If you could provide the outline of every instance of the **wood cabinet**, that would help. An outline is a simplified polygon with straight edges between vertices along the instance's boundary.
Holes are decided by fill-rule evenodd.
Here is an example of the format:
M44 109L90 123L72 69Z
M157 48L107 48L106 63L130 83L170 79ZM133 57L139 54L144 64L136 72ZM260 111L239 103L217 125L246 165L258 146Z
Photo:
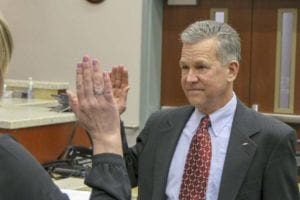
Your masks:
M50 125L31 127L27 128L13 129L0 129L0 133L8 133L12 135L32 153L36 157L39 162L44 163L50 161L56 160L60 156L70 144L77 145L88 147L91 147L91 143L89 138L86 132L81 128L79 128L75 122L70 122L68 123L56 124Z

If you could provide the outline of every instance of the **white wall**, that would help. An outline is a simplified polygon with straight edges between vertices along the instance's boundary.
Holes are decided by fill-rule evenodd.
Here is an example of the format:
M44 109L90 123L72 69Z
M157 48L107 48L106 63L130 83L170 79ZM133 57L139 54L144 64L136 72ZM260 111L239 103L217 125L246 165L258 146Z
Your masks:
M140 92L141 39L142 30L142 0L132 0L128 1L120 0L106 0L100 4L91 4L84 0L0 0L0 8L9 23L14 38L15 48L8 75L7 77L13 79L27 79L30 75L34 80L68 82L73 89L75 85L75 67L77 62L81 59L82 55L87 54L99 58L104 69L108 70L114 64L123 64L128 67L130 75L130 83L131 87L128 102L127 112L122 116L127 126L137 126L139 122Z

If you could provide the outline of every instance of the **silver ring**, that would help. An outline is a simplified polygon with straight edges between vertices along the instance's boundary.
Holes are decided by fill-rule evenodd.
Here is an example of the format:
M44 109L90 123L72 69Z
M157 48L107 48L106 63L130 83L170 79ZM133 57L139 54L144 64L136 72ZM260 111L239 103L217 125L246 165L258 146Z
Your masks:
M103 95L104 93L104 89L102 88L94 88L94 94L95 96L99 95Z

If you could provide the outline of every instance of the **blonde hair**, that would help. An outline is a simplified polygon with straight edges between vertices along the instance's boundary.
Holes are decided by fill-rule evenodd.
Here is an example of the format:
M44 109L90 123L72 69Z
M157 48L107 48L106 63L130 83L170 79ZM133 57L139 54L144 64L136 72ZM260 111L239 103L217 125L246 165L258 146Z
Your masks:
M1 97L3 87L4 77L6 70L7 72L8 65L12 55L13 47L13 42L10 30L9 29L6 21L0 11L0 95Z

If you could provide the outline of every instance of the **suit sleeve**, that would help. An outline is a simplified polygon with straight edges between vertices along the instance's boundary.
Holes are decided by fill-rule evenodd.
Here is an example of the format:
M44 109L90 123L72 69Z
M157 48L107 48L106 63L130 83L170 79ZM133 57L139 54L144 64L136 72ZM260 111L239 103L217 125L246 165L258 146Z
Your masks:
M268 164L265 170L265 174L263 178L263 200L281 200L283 199L288 200L294 200L299 199L299 191L296 178L297 176L297 168L295 156L295 145L296 137L294 131L291 131L283 137L280 142L273 151L271 156L268 162Z
M55 185L48 174L35 158L19 143L10 136L8 135L0 135L0 188L1 190L0 195L0 199L11 200L23 199L38 200L67 200L69 199L67 195L61 192L59 188Z
M89 173L85 180L85 184L93 188L92 193L90 199L93 200L131 200L131 191L130 184L124 160L120 155L109 153L104 153L102 154L98 154L93 157L93 165L92 169Z
M166 116L170 115L170 111L172 111L172 109L165 109L167 110L162 110L152 113L150 117L148 119L143 129L136 139L136 143L133 147L128 147L127 143L126 138L124 127L122 124L121 131L123 147L124 157L126 164L127 169L131 184L132 187L136 187L138 184L138 177L139 163L140 157L146 147L148 143L153 137L153 132L154 134L157 130L158 125L167 118Z
M130 179L131 187L136 187L138 184L138 169L139 157L145 146L147 141L148 135L148 130L153 120L153 113L146 123L145 127L144 128L141 132L136 139L136 144L133 146L129 148L127 144L125 132L124 127L121 128L122 141L123 145L124 158L126 165L127 171Z

